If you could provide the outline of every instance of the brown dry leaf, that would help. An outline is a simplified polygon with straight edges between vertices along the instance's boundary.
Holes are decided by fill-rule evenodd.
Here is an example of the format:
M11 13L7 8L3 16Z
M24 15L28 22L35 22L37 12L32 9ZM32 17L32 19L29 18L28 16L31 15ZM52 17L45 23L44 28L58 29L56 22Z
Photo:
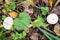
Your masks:
M28 8L29 6L29 5L25 0L22 6L25 8Z
M10 11L12 12L9 12L9 14L12 18L16 18L18 15L18 13L14 11Z
M60 6L57 6L53 8L53 12L58 15L60 14Z
M39 3L39 0L33 0L35 4Z
M6 16L7 14L7 13L5 9L2 9L2 11Z
M31 5L34 5L34 0L26 0L27 3Z
M30 6L25 0L22 6L25 8L24 11L25 12L32 14L33 14L33 8L31 7L30 9L29 6Z
M25 8L24 12L26 12L30 14L33 14L33 8Z
M43 1L46 5L50 4L48 2L48 0L43 0Z
M24 30L25 33L29 33L31 31L28 30Z
M53 0L49 0L49 4L52 8L53 4Z
M38 40L39 33L38 35L38 33L34 33L29 37L33 40Z
M5 4L9 4L9 0L5 0Z
M58 37L59 35L60 37L60 24L56 24L54 27L54 31Z

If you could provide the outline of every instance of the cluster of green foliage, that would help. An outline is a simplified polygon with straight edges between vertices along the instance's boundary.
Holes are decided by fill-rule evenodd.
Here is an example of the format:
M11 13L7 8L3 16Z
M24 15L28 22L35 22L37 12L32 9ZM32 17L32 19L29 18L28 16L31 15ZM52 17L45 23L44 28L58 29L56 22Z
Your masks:
M44 17L38 16L36 20L37 20L37 22L33 22L33 25L37 27L42 26L45 28L46 28L46 24L43 18Z
M21 2L26 1L24 0L18 0Z
M3 20L7 17L5 15L2 15L2 20Z
M15 10L16 6L15 3L13 3L9 5L5 4L4 3L4 8L6 11Z
M0 28L4 27L2 26L4 25L0 24Z
M12 39L15 40L21 39L26 37L26 33L24 32L20 33L20 34L16 32L15 34L14 32L11 36Z
M40 8L42 12L42 15L46 16L44 15L48 14L46 13L49 12L49 8L47 7L40 7L39 10Z
M7 40L6 37L5 33L2 31L0 33L0 40Z
M9 4L4 4L4 8L6 11L15 10L16 6L15 2L13 1L15 0L9 0Z
M23 12L21 13L20 13L18 18L14 19L14 28L17 30L24 30L28 29L31 21L30 15L29 17L28 13Z

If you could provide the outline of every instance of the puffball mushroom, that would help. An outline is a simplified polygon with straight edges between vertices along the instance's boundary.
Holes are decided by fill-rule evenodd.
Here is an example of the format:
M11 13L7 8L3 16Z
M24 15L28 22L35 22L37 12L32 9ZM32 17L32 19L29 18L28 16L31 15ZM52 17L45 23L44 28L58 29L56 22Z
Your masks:
M56 24L58 21L58 16L55 14L53 13L47 16L47 22L50 24Z
M13 19L10 17L6 17L4 20L3 25L5 29L11 29L13 23Z

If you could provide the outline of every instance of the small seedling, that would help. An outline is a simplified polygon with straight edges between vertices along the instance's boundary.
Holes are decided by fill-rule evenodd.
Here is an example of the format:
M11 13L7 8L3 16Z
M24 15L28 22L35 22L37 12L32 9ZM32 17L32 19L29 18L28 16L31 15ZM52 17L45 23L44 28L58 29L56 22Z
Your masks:
M20 34L16 32L17 33L13 33L11 36L12 39L15 40L22 39L26 37L26 33L24 32L20 33Z
M9 0L10 4L8 5L9 4L4 4L4 8L6 11L15 10L16 6L13 0Z
M5 15L2 15L2 20L3 20L7 17Z
M37 27L42 26L45 28L46 28L46 24L43 18L44 17L39 16L38 17L33 23L33 25Z
M48 7L40 7L41 11L42 11L42 15L44 15L44 16L48 13L49 9Z

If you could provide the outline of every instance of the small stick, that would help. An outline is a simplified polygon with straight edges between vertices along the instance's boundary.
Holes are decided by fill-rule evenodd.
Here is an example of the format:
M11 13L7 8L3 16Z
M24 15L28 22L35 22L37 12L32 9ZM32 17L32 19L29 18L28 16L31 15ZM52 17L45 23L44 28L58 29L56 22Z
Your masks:
M54 6L57 6L60 1L60 0L57 0L57 1Z

